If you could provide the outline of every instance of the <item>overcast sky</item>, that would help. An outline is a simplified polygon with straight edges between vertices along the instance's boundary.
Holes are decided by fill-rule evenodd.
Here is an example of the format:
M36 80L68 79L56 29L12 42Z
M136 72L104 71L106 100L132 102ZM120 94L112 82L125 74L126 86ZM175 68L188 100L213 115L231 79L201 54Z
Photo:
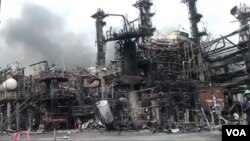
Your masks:
M0 17L1 21L0 28L0 65L3 69L8 64L12 62L19 61L26 67L30 64L43 60L55 63L60 66L64 63L68 68L78 65L83 65L87 67L94 65L96 61L95 26L95 20L90 17L99 8L103 9L106 13L115 13L127 15L128 19L132 20L138 17L138 12L136 8L132 6L137 0L2 0L1 13ZM230 11L233 6L243 3L250 5L250 0L198 0L197 7L198 11L203 15L202 22L209 32L215 37L227 34L238 28L239 26L237 22L231 23L231 21L235 21L234 17L230 15ZM177 30L180 24L189 33L189 25L187 7L179 0L153 0L154 4L152 11L157 14L153 17L153 24L161 34L166 34L173 30ZM117 27L121 26L121 19L117 18L107 18L107 27L113 26ZM107 52L111 51L112 44L107 46Z

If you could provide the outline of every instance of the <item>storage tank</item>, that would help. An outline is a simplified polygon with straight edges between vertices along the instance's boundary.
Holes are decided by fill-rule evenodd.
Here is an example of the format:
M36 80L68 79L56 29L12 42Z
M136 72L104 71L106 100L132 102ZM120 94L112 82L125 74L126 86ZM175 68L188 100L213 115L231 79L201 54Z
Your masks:
M15 79L11 78L10 78L6 80L0 85L0 91L11 90L12 90L16 89L17 85L17 81Z
M189 37L189 34L181 31L175 31L171 32L168 36L167 34L166 40L168 41L172 41L173 42L176 41L174 42L182 41L186 41L190 42L191 41Z
M110 124L114 121L113 116L112 114L107 100L100 100L102 101L98 101L96 104L99 111L100 115L102 119L102 122L105 124Z

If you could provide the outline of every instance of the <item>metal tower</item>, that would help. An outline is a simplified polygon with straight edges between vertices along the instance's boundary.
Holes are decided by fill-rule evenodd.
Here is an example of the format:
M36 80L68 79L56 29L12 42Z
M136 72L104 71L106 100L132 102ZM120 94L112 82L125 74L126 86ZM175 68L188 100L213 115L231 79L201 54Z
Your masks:
M106 24L103 20L106 16L106 15L103 10L99 9L98 9L96 13L91 16L91 17L96 19L96 34L97 50L97 66L105 66L105 39L103 33L103 28Z

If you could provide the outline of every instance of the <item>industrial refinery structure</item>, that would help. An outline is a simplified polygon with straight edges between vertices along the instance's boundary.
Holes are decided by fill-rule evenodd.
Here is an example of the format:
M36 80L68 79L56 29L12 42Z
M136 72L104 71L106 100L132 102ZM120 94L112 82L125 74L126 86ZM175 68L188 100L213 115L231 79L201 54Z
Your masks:
M175 31L163 38L153 38L156 28L152 24L152 17L156 14L151 12L152 0L138 0L133 6L139 10L139 18L131 21L123 14L108 14L99 8L91 17L95 22L96 29L97 59L96 66L88 69L78 66L70 70L58 68L53 64L43 61L29 65L35 71L30 75L26 77L24 67L17 63L11 64L0 70L0 131L17 130L37 130L42 128L46 130L75 128L78 124L91 123L93 128L104 127L110 130L120 130L152 128L162 131L172 128L179 128L185 130L225 124L244 124L244 115L241 108L242 94L249 87L250 59L250 14L250 8L243 4L232 8L231 15L235 17L240 24L238 29L226 35L216 39L211 39L211 35L199 30L198 25L202 17L198 12L196 6L197 0L181 0L188 8L188 18L190 22L190 35L182 31ZM120 17L123 21L122 29L115 29L111 27L108 31L103 31L103 27L110 25L104 21L111 16ZM115 42L115 56L109 64L105 64L106 43ZM239 36L239 41L237 44L229 38Z

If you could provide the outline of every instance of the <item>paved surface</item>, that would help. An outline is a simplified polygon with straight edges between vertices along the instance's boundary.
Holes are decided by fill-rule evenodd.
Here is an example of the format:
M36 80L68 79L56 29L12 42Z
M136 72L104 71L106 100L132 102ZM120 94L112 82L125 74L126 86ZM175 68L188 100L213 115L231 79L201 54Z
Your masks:
M221 132L216 130L212 131L204 131L197 133L198 132L188 133L173 133L169 134L163 133L156 133L154 134L147 131L129 132L115 132L93 131L87 131L79 133L66 133L69 131L57 131L60 133L57 133L56 141L95 141L93 140L102 141L110 141L108 140L117 141L115 140L122 141L134 141L132 140L141 141L149 141L153 140L168 141L220 141L221 139ZM55 140L53 132L46 132L48 133L34 135L30 135L32 141L53 141ZM11 141L11 136L9 135L0 135L0 141ZM70 139L63 139L63 138L66 134L69 138ZM25 139L21 137L20 141L25 141Z

